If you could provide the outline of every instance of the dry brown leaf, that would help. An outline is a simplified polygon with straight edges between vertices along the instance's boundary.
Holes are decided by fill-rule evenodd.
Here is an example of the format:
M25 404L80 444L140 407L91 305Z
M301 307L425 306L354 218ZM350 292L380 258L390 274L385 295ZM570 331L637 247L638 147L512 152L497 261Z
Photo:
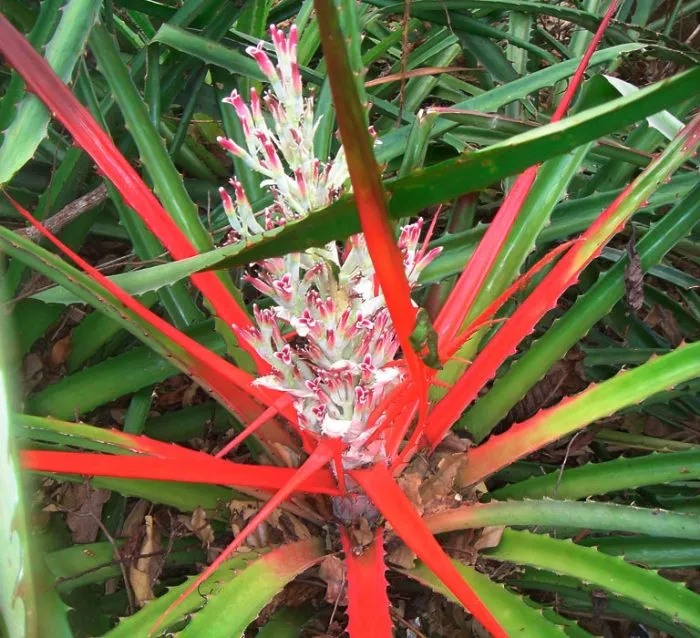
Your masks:
M103 505L109 499L111 494L109 490L92 488L87 484L72 484L68 486L61 499L61 507L68 511L66 518L66 522L72 533L72 538L75 543L90 543L96 540L99 529Z
M207 519L206 512L202 507L198 506L192 513L191 517L184 515L179 515L177 519L181 522L201 540L206 548L214 541L214 533L212 528Z
M302 461L302 456L295 450L278 442L272 442L272 446L287 467L296 468L300 466Z
M424 508L426 513L434 511L445 505L446 498L453 495L455 482L459 471L466 461L466 455L461 453L446 455L439 463L436 472L422 483L420 494Z
M283 520L291 530L292 538L289 538L289 534L285 534L286 540L304 540L309 539L313 536L307 526L295 515L289 512L284 512L284 516Z
M146 514L152 505L146 499L141 499L135 503L126 517L121 529L120 536L130 538L135 536L139 532Z
M636 241L634 232L631 233L627 246L627 250L628 262L624 272L625 294L626 302L635 312L639 312L644 306L644 296L643 283L644 273L640 257L636 247Z
M182 401L182 405L186 407L192 405L196 397L197 392L199 388L198 384L194 383L190 384L183 394Z
M402 542L396 546L397 547L388 553L386 558L387 562L391 563L405 569L414 569L417 558L416 554L412 551Z
M53 367L57 367L65 363L72 349L72 335L69 334L56 342L53 345L50 352L50 362Z
M132 563L129 572L129 580L138 606L142 608L145 602L154 598L152 586L160 571L162 560L160 555L155 556L149 555L160 551L161 547L160 536L155 528L152 516L145 516L146 535L140 549L140 555L146 555Z
M423 481L423 479L421 475L415 472L409 472L403 474L398 480L399 485L406 496L420 514L423 515L423 501L421 497L421 488Z
M344 561L333 555L329 555L322 560L319 567L319 577L325 581L327 586L326 590L325 599L328 603L335 604L337 600L341 604L345 604L343 593L346 576Z
M367 547L373 542L374 534L367 520L363 517L358 517L349 531L350 539L354 547Z
M481 550L496 547L499 545L505 526L488 526L482 529L481 534L474 544L474 548L477 550Z

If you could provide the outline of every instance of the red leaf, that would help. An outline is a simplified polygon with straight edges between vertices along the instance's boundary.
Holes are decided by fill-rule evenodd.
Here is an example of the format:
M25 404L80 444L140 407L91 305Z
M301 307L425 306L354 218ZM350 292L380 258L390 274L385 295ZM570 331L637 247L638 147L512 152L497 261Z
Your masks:
M184 259L196 255L197 251L136 172L118 150L112 141L46 62L4 16L0 15L0 50L8 62L25 81L30 90L34 92L71 134L78 145L93 158L100 170L117 188L126 202L142 218L149 228L163 243L175 259ZM224 285L212 271L192 275L192 280L216 310L217 314L229 325L248 326L252 323L244 310L240 308ZM241 346L254 353L242 339Z
M226 560L240 547L249 535L255 531L273 512L277 507L302 485L320 471L328 462L333 455L339 441L323 439L306 461L280 490L273 495L227 547L168 608L157 620L151 629L150 636L172 610L191 594Z
M389 611L391 606L387 594L387 582L385 576L386 567L384 561L383 536L385 530L381 527L375 531L374 540L371 545L363 549L362 553L356 555L345 530L341 528L341 538L346 558L348 586L348 632L351 638L392 638L393 628Z
M297 470L290 468L238 464L212 457L203 453L188 450L189 454L178 454L169 458L156 458L148 456L122 456L77 452L22 450L19 455L24 470L122 478L216 484L274 490L284 487L296 474ZM332 476L327 471L308 479L300 485L295 483L294 489L305 492L337 495L338 491Z
M404 493L398 486L385 466L378 465L369 469L352 471L350 475L357 481L396 532L406 544L441 580L476 619L496 638L508 638L506 634L490 611L463 579Z
M341 136L345 152L359 216L369 253L394 326L421 402L421 412L424 417L427 411L427 387L425 379L425 366L413 349L409 339L416 325L416 309L411 300L410 289L403 265L403 258L396 242L394 231L389 219L380 172L375 159L364 112L347 55L334 4L328 0L315 0L319 29Z

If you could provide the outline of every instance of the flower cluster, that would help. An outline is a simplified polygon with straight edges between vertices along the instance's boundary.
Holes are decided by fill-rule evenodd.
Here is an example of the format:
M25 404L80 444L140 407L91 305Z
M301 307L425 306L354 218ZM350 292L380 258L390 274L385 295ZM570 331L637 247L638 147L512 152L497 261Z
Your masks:
M394 360L399 344L362 234L353 236L340 249L336 243L259 262L245 279L275 304L269 308L254 308L257 327L245 333L248 340L273 371L255 383L292 394L300 426L318 434L341 439L348 444L343 461L349 468L383 455L382 439L366 444L374 428L367 428L368 416L400 379L404 369ZM225 138L218 139L222 146L264 176L274 196L274 204L263 212L263 225L256 219L239 181L233 180L235 203L222 188L222 199L233 228L241 240L275 225L306 216L312 210L326 206L341 194L348 178L342 146L333 160L323 165L313 152L313 137L318 121L314 119L313 97L304 99L296 56L297 32L293 25L287 37L273 26L271 32L278 63L275 67L261 46L248 48L272 86L262 101L252 89L250 108L235 91L225 101L234 107L246 138L246 149ZM409 283L414 286L421 272L438 253L418 244L422 226L422 220L403 228L398 241Z

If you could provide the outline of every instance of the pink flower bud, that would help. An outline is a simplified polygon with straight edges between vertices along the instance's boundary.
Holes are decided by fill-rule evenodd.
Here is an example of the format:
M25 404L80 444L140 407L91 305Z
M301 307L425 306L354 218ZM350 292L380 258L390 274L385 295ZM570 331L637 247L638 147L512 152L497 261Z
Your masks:
M302 82L301 75L299 69L298 63L294 59L291 63L291 74L292 84L295 95L300 96L302 95Z
M296 50L298 43L299 36L298 31L296 24L292 24L289 30L288 43L291 53L292 49Z
M245 192L243 188L242 184L239 180L235 179L230 179L229 182L234 188L237 202L238 202L239 206L245 207L249 207L250 205Z
M219 190L220 197L222 201L226 215L229 217L233 217L235 215L235 211L232 199L226 190L222 187L220 187Z
M267 55L262 48L262 41L255 47L249 47L246 49L246 53L255 59L260 69L263 73L270 81L275 82L278 80L277 74L274 66Z
M228 138L219 136L217 137L217 141L223 149L224 148L227 152L239 157L243 157L247 154L246 151L232 140Z
M287 52L287 42L283 32L279 29L274 25L270 25L270 32L274 46L279 56L284 56Z
M305 199L307 198L307 194L306 183L303 174L300 169L296 169L295 174L296 182L300 192L302 198Z

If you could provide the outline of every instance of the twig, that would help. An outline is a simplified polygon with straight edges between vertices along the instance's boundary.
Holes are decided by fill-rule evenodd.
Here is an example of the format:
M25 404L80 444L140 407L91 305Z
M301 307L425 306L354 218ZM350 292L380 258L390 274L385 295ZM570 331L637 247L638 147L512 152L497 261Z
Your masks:
M44 226L54 234L58 234L62 229L83 214L93 209L105 200L107 196L107 187L103 184L68 204L44 222ZM33 241L38 242L41 238L40 233L34 227L16 231Z

